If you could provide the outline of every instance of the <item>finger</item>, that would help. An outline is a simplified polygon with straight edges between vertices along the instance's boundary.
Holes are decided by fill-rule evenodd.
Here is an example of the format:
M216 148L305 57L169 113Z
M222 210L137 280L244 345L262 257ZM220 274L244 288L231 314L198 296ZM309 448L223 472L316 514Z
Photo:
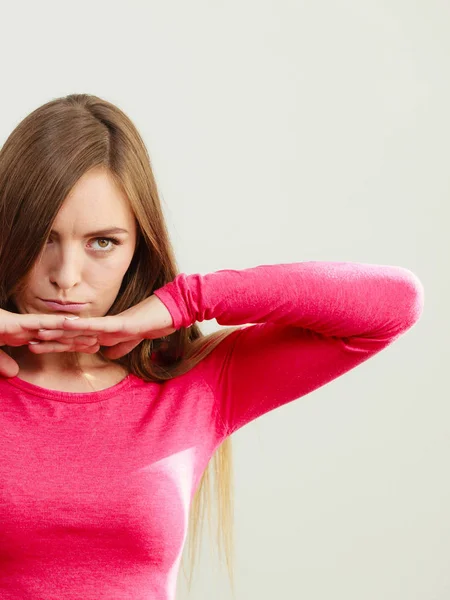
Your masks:
M31 352L36 354L55 353L71 352L82 353L89 353L93 354L99 351L100 347L98 343L94 345L90 346L86 345L75 346L63 345L61 344L56 348L53 346L49 348L46 342L43 344L35 345L31 345L30 348Z
M35 314L29 313L31 314L24 314L16 315L21 318L12 322L12 326L16 332L18 329L30 330L37 330L41 328L50 329L63 329L64 322L68 322L63 315L55 315Z
M109 315L111 316L82 318L72 321L66 320L63 325L63 330L83 330L91 332L93 331L105 333L124 333L133 336L140 333L141 325L131 322L123 317L115 315Z
M123 320L116 316L108 316L104 317L96 317L82 318L75 320L67 320L63 325L63 329L69 331L77 330L96 331L108 332L108 333L121 331L123 324Z
M100 346L96 338L87 336L80 339L76 342L70 342L64 343L55 341L47 342L40 341L38 344L29 344L29 349L38 354L53 352L57 352L78 351L84 348L91 348L95 346Z
M7 354L4 351L0 350L0 376L7 378L17 376L19 371L19 367L15 360Z
M30 337L27 341L35 339L46 341L50 341L54 340L63 343L69 344L71 339L76 344L80 338L85 337L90 338L88 339L94 338L99 341L100 345L105 346L110 346L124 342L135 341L136 345L140 342L136 340L136 336L126 336L115 334L102 334L104 333L95 334L92 332L87 332L83 330L79 331L66 331L62 332L59 330L54 331L50 330L46 331L39 331Z
M46 330L35 332L29 332L39 339L47 341L61 338L66 339L72 339L81 336L91 334L91 332L86 332L82 330L78 331L65 331L60 329L54 330Z
M81 336L69 342L69 341L65 343L76 345L88 345L90 346L96 343L98 343L98 340L96 336ZM66 342L62 342L60 343L64 343Z
M116 359L121 357L127 354L137 346L142 340L134 340L130 342L125 342L117 344L105 350L104 351L105 356L110 359Z
M98 352L100 348L100 344L96 344L92 346L85 346L81 347L76 351L79 352L93 354Z

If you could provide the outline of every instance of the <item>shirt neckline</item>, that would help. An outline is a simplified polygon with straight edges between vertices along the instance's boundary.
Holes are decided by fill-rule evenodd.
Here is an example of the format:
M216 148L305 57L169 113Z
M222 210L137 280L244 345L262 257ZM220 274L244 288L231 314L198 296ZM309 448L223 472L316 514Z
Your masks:
M42 387L24 380L16 376L4 379L4 381L17 388L25 392L41 397L61 402L76 403L83 403L96 402L108 399L128 389L131 385L143 381L132 373L129 373L125 378L112 386L98 391L86 392L68 392L59 390L55 390Z

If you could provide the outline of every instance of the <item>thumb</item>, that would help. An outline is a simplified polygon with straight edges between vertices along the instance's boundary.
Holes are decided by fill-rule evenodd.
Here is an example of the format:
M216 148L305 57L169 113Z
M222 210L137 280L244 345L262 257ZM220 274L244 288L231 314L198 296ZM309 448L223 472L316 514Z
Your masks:
M106 357L112 359L120 358L128 353L136 347L142 340L133 340L131 341L123 342L111 347L110 347L103 351Z
M20 369L18 363L4 351L0 350L0 375L7 378L14 377L18 375ZM5 344L0 344L1 345Z

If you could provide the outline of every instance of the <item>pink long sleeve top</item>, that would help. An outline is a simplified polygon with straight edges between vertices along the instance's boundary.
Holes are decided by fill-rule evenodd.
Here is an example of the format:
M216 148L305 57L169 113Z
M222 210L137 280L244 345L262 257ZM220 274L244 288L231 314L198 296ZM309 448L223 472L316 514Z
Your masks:
M203 275L182 273L154 293L170 311L176 329L211 319L224 326L241 325L188 373L163 383L147 383L132 374L110 388L90 393L61 392L34 385L16 377L0 379L0 599L5 600L173 600L183 547L186 539L190 505L204 470L217 448L229 435L260 416L304 396L348 372L387 347L416 323L423 309L424 289L418 277L403 267L359 263L317 261L267 265L240 270L222 270Z

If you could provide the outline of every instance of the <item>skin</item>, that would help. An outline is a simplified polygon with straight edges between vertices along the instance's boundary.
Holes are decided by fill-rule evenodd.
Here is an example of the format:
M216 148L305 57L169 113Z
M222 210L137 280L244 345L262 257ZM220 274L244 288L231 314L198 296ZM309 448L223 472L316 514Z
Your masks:
M126 197L103 169L93 169L80 179L64 202L51 228L60 234L52 234L30 273L25 291L13 298L20 313L36 313L51 314L56 312L46 306L40 299L53 299L88 303L82 311L75 313L80 317L100 317L105 315L116 299L124 276L133 258L137 236L137 224ZM13 356L20 368L19 377L26 373L38 373L56 377L68 376L63 352L32 353L28 345L13 348ZM90 371L104 367L105 363L98 355L79 352L80 364L83 370ZM126 229L129 233L115 233L92 237L88 233L117 226ZM120 246L107 239L111 236L120 241Z

